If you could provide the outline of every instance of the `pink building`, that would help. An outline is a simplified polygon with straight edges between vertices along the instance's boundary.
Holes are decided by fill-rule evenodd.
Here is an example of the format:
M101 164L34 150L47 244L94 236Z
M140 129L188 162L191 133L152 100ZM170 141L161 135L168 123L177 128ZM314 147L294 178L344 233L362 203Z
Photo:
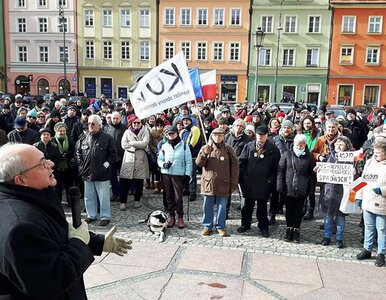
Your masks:
M8 93L39 95L55 92L60 94L69 92L77 89L77 75L76 70L77 48L75 36L76 22L74 14L74 0L38 0L34 1L20 0L4 0L4 23L6 47L6 84ZM66 73L67 84L63 81ZM67 54L67 60L64 59Z

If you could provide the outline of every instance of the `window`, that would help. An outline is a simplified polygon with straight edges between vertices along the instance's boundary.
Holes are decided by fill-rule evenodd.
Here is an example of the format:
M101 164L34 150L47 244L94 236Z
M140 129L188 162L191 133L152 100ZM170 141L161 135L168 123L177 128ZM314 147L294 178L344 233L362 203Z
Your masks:
M294 61L295 49L284 49L283 52L283 66L294 66Z
M205 42L198 42L197 45L197 60L206 60L207 58L207 43Z
M112 25L112 10L110 9L104 9L103 12L103 26L106 27L111 27Z
M112 41L103 41L103 59L112 59Z
M343 16L342 25L342 33L355 33L356 19L356 17L354 16Z
M222 8L218 8L214 9L214 25L217 26L223 26L224 24L224 9Z
M67 6L67 0L58 0L58 6Z
M340 59L340 63L343 64L352 64L353 62L353 56L354 48L352 47L341 47Z
M190 26L191 24L191 9L181 9L181 20L180 25L185 26Z
M85 26L94 26L94 17L93 15L94 11L89 9L84 11L85 21Z
M122 9L121 12L121 17L120 21L121 27L129 27L130 25L130 10L128 9Z
M140 41L140 60L149 60L150 58L150 42L148 41Z
M259 66L271 66L271 62L272 56L271 49L263 48L261 48L259 52Z
M221 42L214 42L213 45L213 60L216 61L222 61L223 59L223 43Z
M47 5L47 1L45 0L38 0L38 7L46 7Z
M94 41L85 41L85 58L88 59L94 59Z
M174 49L174 42L165 42L165 59L169 59L173 57L174 55L175 50Z
M48 63L48 46L40 46L39 49L39 62L44 63Z
M27 62L27 46L19 46L18 48L18 52L19 62Z
M366 64L379 64L379 60L380 48L378 47L367 47L366 54Z
M26 33L26 19L24 18L19 18L17 19L18 25L18 32L24 33L25 31Z
M208 25L208 9L204 8L200 8L202 9L198 9L197 14L198 17L197 21L197 25Z
M379 95L380 87L378 86L365 86L364 93L364 105L371 104L375 106L378 106L379 100Z
M232 42L231 44L230 42L230 61L239 61L240 59L240 43L236 42Z
M353 85L339 85L338 88L338 105L342 105L351 106L351 104L353 93Z
M172 26L170 25L175 25L175 9L173 8L165 8L165 25L167 25Z
M296 29L297 17L295 16L286 16L285 19L285 25L284 32L289 33L296 33Z
M121 41L121 59L124 60L129 60L130 58L130 42L128 41Z
M26 7L26 3L25 0L16 0L16 7Z
M306 62L306 66L309 67L316 67L318 66L319 54L319 49L307 49Z
M283 90L282 88L283 94L283 100L286 100L283 102L295 102L296 88L296 86L293 86L289 85L287 86L283 86Z
M185 58L185 60L190 60L191 58L191 43L189 42L181 42L181 50L183 51Z
M236 26L242 25L241 24L241 9L237 8L233 8L235 9L231 9L231 25Z
M368 33L381 33L382 31L382 17L380 16L370 16L369 19L368 29Z
M310 16L309 19L308 28L308 32L311 33L320 33L320 21L321 17L319 16Z
M39 25L39 32L44 33L46 33L48 30L48 23L47 18L40 18L38 19Z
M262 16L261 21L261 27L263 32L268 33L273 33L273 16Z
M150 27L150 10L148 9L140 9L140 27Z
M68 19L65 17L60 17L58 20L58 26L59 32L63 33L63 25L64 27L64 31L67 32L68 32L68 28L67 23L68 25Z
M259 85L258 88L258 100L259 102L263 102L265 103L269 102L270 96L270 90L271 88L268 84L267 86L263 85Z
M68 47L66 46L67 47L60 46L59 49L59 58L60 62L64 62L64 58L66 62L69 62L68 57Z

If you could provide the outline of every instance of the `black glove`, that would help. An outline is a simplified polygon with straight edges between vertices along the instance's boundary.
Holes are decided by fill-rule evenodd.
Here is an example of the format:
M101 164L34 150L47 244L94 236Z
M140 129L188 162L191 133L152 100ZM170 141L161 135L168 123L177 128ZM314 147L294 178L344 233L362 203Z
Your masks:
M163 165L164 170L165 169L169 169L172 165L172 162L168 161L169 162L165 162Z

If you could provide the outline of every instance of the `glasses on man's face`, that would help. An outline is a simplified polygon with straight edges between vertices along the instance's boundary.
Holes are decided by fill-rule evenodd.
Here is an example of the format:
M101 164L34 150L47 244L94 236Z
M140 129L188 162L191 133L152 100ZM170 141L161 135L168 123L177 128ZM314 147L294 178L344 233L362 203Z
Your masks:
M37 164L27 169L20 172L19 173L18 175L21 175L26 173L36 168L41 167L45 167L43 168L48 169L50 165L50 163L51 161L47 159L43 158L42 158L39 163L40 164Z
M315 124L321 124L321 122L315 122Z

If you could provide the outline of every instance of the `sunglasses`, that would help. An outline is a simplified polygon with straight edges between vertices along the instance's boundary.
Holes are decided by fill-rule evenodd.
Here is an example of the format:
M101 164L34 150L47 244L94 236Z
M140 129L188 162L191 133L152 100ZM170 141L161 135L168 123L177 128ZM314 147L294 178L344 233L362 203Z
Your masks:
M135 125L141 124L141 122L133 122L134 126Z
M34 119L38 119L36 117L32 116L28 116L28 118Z
M315 124L321 124L321 122L315 122Z
M38 118L45 118L45 116L38 116Z

